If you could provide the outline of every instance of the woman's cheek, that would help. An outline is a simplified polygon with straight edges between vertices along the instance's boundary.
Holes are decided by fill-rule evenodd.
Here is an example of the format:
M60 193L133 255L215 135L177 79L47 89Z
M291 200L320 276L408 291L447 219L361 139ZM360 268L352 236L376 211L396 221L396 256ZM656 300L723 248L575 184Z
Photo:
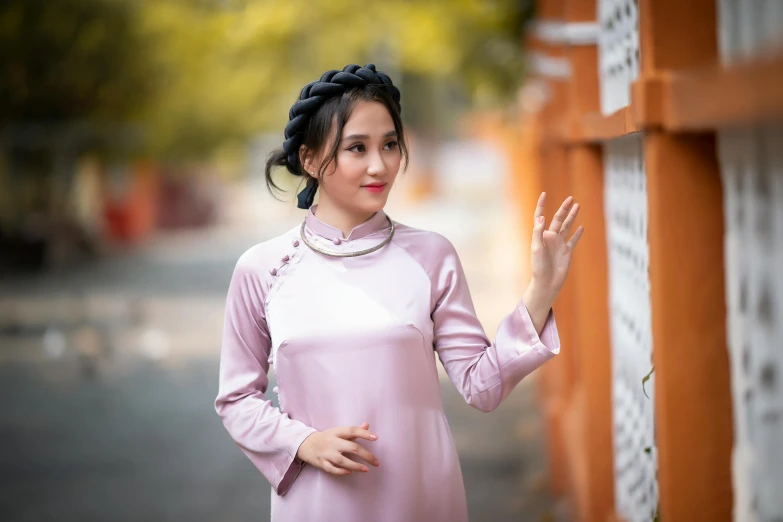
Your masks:
M390 166L390 170L395 177L399 171L402 163L402 156L400 151L397 149L392 152L392 157Z
M343 179L347 179L351 177L351 173L356 170L357 159L354 153L348 151L344 151L339 153L337 157L338 161L337 173Z
M342 165L343 173L343 178L345 182L357 187L360 185L363 180L366 169L363 164L363 162L358 158L354 157L349 159Z

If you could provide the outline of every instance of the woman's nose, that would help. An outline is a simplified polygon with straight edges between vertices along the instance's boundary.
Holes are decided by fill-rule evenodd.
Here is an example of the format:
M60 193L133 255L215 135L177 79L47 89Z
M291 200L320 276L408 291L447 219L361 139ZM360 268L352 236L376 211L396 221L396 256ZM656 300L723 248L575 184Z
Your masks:
M368 173L375 175L383 174L386 170L386 165L382 156L379 152L371 155L370 162L368 166Z

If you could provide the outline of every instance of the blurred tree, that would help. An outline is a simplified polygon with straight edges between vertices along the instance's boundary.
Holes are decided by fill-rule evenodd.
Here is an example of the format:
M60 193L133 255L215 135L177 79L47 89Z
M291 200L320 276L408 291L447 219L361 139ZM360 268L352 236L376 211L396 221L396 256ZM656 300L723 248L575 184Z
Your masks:
M36 253L53 252L67 240L75 222L68 218L70 189L79 155L87 151L121 149L134 141L129 122L139 114L155 88L156 75L150 68L148 41L139 34L139 3L127 0L3 0L0 4L0 167L3 171L0 181L0 190L8 194L0 224L0 243L6 238L12 246L0 244L0 252L30 248Z
M417 99L404 96L405 118L415 126L432 126L432 122L452 123L443 113L455 110L457 104L489 105L506 101L518 85L522 73L521 34L524 21L531 15L532 0L390 0L370 3L364 0L236 0L188 2L183 0L160 0L144 4L144 29L157 41L164 42L155 56L168 74L149 113L159 149L171 152L207 151L217 139L238 138L260 128L280 128L300 87L324 71L351 63L373 62L394 76L402 86L415 86Z
M5 0L0 5L0 127L10 122L55 122L93 118L115 120L126 118L139 108L152 89L154 77L145 58L148 50L137 32L137 2L113 0Z
M163 157L190 157L210 154L221 142L240 140L264 128L281 129L300 87L327 69L341 68L346 64L372 62L393 76L403 89L404 118L415 126L433 126L433 122L450 123L449 115L466 104L489 105L505 101L518 84L522 70L521 30L533 0L388 0L380 3L363 0L69 0L6 0L0 10L0 123L23 119L118 119L140 123L145 129L150 152Z

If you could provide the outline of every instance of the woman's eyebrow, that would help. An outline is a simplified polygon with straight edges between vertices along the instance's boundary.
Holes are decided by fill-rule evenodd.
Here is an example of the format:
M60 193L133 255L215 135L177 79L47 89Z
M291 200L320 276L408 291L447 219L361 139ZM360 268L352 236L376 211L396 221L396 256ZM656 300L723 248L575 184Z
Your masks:
M342 138L341 142L342 141L346 141L358 139L369 139L369 135L363 134L353 134ZM393 130L386 133L383 137L385 138L394 136L398 135L396 131Z

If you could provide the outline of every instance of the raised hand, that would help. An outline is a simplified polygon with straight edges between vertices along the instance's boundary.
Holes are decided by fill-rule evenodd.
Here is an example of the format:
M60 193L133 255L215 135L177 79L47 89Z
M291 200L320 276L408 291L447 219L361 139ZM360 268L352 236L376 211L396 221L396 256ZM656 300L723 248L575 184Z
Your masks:
M580 226L571 238L567 238L579 211L579 204L570 196L564 201L552 220L549 227L545 229L545 213L546 193L542 193L538 201L534 215L534 225L531 249L531 277L539 286L552 290L555 297L564 284L571 262L572 253L583 233L584 229Z
M545 215L546 193L541 193L534 214L534 224L531 247L531 281L523 300L539 332L556 297L563 285L569 270L573 251L585 230L580 225L572 237L568 237L579 211L579 204L570 196L564 201L546 229Z
M350 475L353 471L367 472L368 468L362 464L348 458L345 454L352 454L377 467L381 464L372 453L358 443L353 441L359 438L371 441L377 440L377 435L369 431L369 423L365 422L359 426L341 426L313 433L306 438L299 448L296 456L301 460L317 468L334 475Z

